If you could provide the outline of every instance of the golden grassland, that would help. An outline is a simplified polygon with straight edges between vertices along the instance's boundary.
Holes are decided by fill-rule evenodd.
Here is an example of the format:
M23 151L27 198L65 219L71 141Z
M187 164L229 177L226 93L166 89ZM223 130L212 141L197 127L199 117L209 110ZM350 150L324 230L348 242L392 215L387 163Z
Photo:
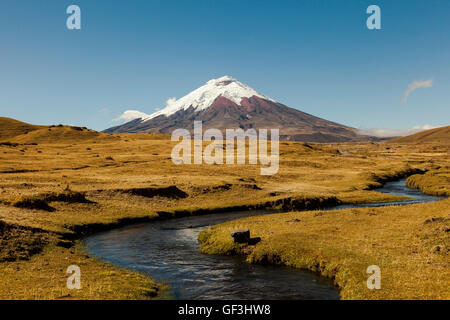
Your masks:
M428 177L448 177L449 167L449 144L411 145L376 143L346 144L311 144L295 142L280 142L280 170L275 176L261 176L257 165L174 165L171 160L171 149L176 144L163 135L147 134L133 134L109 135L82 128L53 126L38 129L0 141L0 298L7 299L44 299L67 298L96 299L135 299L160 298L165 296L164 286L155 283L146 276L112 266L85 255L79 241L83 235L131 223L163 218L231 210L271 209L286 210L316 209L333 204L399 200L403 198L379 193L371 189L381 186L384 181L427 170L428 174L410 183L431 193L448 194L448 180L439 178L439 182L426 183ZM390 259L390 246L403 246L403 239L392 238L392 243L364 233L372 221L377 221L381 233L391 234L389 226L397 224L396 215L383 212L395 209L376 209L377 215L369 215L361 208L358 215L345 211L318 215L310 212L296 213L311 218L299 218L311 223L311 232L316 228L323 228L323 235L332 232L329 242L324 236L321 243L331 243L322 250L333 250L331 244L339 244L333 237L349 238L349 246L334 255L331 263L343 265L339 285L347 281L356 281L352 274L354 267L346 264L352 257L362 265L368 261L350 243L357 243L361 239L387 253L386 261L404 258L403 252L393 251ZM444 216L450 207L448 202L423 206L429 213L420 218L420 212L409 206L402 209L402 216L407 217L410 209L418 227L425 218ZM65 288L66 267L77 262L82 266L83 290L67 292ZM355 289L348 290L343 285L342 298L380 298L387 297L412 298L409 289L399 291L398 295L379 295L367 296ZM297 224L292 223L292 237L310 248L311 256L322 254L313 237L301 240L302 234L296 235ZM263 240L250 255L257 261L257 251L270 248L278 252L277 241L261 233ZM448 274L448 255L433 253L434 259L444 259L435 276ZM222 242L218 226L217 240L212 232L208 238L208 250L219 252L214 246ZM277 236L286 231L285 216L279 216L271 216L275 221L279 217L280 231L272 230ZM447 297L428 287L421 297ZM446 245L440 234L429 233L430 242ZM397 227L415 237L404 220ZM358 229L356 225L356 217L366 223ZM299 262L291 264L312 269ZM405 269L401 277L406 277L410 269ZM438 213L433 213L434 208L440 208ZM259 232L251 227L252 233Z

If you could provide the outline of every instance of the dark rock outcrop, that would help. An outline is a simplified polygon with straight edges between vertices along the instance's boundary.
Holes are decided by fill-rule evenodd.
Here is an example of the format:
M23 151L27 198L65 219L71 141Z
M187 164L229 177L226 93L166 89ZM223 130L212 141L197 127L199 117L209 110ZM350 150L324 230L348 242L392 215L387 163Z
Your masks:
M248 243L250 240L250 233L249 229L241 229L243 230L238 230L231 233L231 237L233 237L235 243Z

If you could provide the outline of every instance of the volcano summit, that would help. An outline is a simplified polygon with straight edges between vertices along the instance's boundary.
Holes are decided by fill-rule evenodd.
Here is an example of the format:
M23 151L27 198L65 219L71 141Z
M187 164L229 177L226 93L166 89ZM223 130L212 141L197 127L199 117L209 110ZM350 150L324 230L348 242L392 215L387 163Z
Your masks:
M298 110L286 106L257 92L248 86L229 76L225 76L217 79L210 80L206 84L177 100L170 99L165 108L150 115L135 111L127 111L127 113L135 113L137 118L122 125L110 128L103 132L110 133L163 133L170 134L174 129L183 128L193 130L193 121L202 121L204 129L215 128L221 130L239 128L246 130L250 128L257 129L263 129L278 128L280 133L280 140L316 142L338 142L367 141L371 137L358 135L356 129L316 117Z

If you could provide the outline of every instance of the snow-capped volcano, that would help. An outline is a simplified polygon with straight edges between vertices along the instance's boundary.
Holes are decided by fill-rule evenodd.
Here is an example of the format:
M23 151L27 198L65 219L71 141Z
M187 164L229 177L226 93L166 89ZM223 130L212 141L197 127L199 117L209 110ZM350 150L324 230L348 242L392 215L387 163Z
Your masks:
M165 108L146 117L142 118L143 122L162 115L166 116L170 116L181 110L186 110L191 107L196 111L204 110L211 106L218 97L221 96L239 105L243 98L249 98L253 96L259 97L263 99L275 102L275 101L258 93L253 89L246 85L229 76L224 76L217 79L213 79L209 81L204 85L193 91L187 95L177 100L169 100Z
M270 129L278 128L280 132L280 139L301 141L320 142L334 142L367 140L368 138L357 134L356 129L325 120L286 106L259 93L250 87L229 76L225 76L220 78L211 80L204 85L177 100L173 98L169 99L165 108L150 115L138 111L128 110L120 117L127 120L135 119L122 125L104 130L108 133L128 132L133 133L158 132L170 134L174 130L180 128L192 130L194 121L203 121L203 129L214 128L222 130L239 128Z

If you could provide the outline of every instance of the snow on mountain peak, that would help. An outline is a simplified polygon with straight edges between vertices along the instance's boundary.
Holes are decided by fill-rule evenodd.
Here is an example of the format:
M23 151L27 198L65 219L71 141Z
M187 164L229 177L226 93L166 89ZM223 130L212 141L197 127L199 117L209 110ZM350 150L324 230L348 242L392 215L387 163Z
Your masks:
M229 76L224 76L219 78L210 80L206 84L191 92L185 96L177 100L173 98L168 100L165 108L150 115L142 118L142 121L147 121L161 115L169 116L181 110L185 110L192 106L197 111L201 111L211 106L217 97L222 96L232 101L239 106L243 98L248 98L255 96L271 101L275 102L275 101L258 93L258 92L246 85Z
M212 79L207 82L207 84L222 85L226 85L229 83L238 81L236 79L229 76L224 76L216 79Z

